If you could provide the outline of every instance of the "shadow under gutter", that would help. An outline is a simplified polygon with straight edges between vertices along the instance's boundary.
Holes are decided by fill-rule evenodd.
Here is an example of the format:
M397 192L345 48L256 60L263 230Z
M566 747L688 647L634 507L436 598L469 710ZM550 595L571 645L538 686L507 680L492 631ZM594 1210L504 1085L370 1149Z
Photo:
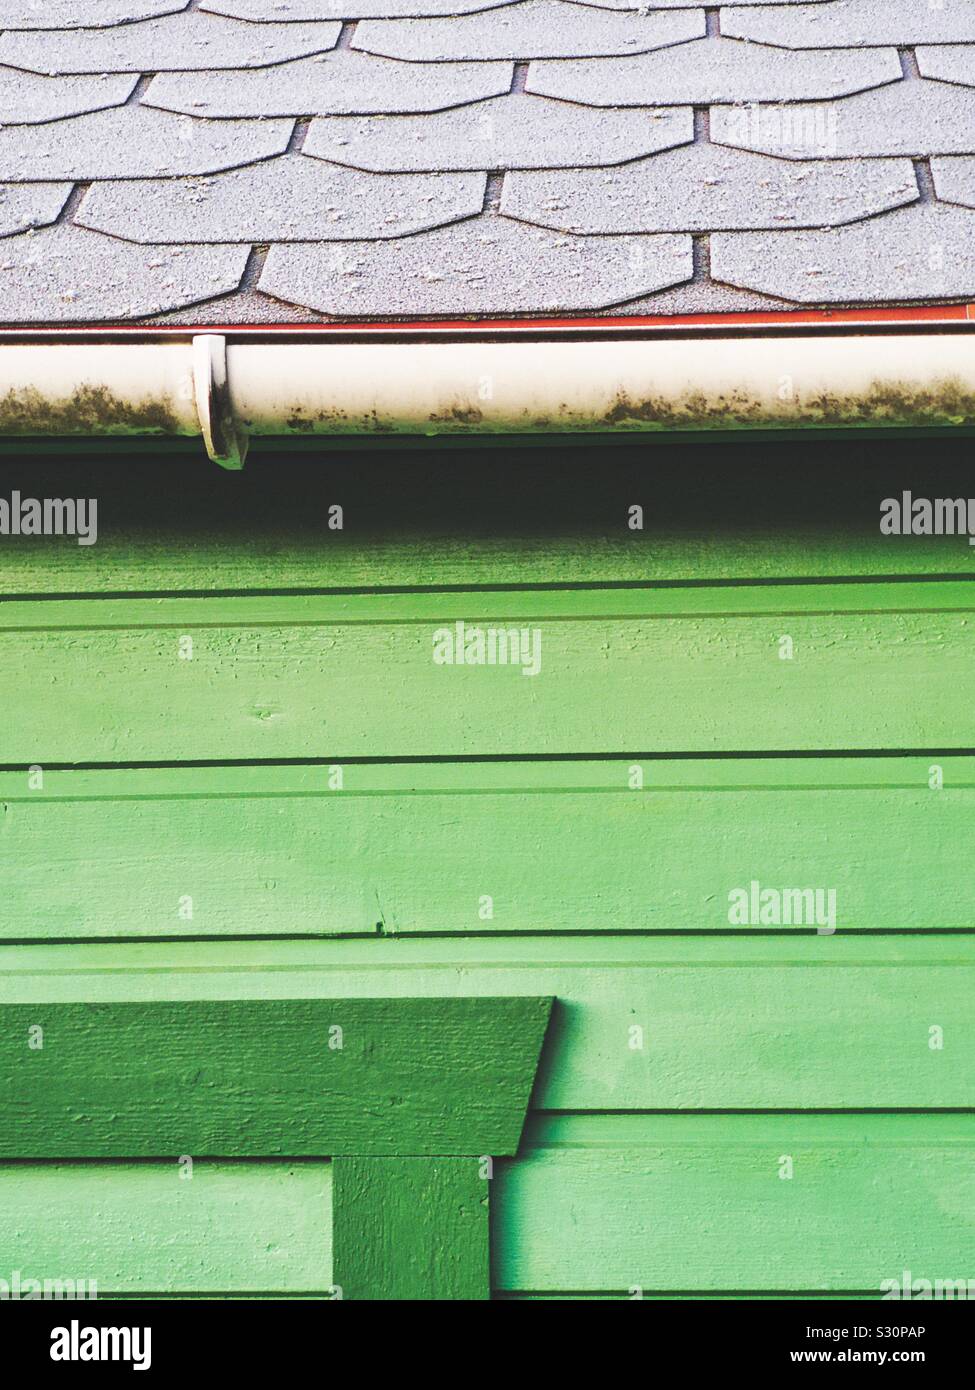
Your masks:
M910 316L901 319L808 323L781 316L781 323L659 326L643 321L398 326L377 324L321 329L62 329L0 332L0 441L10 446L46 440L52 446L74 439L200 441L210 458L228 468L242 467L250 441L268 440L280 445L464 440L574 441L640 436L720 439L739 434L780 437L811 430L844 433L975 431L975 320Z

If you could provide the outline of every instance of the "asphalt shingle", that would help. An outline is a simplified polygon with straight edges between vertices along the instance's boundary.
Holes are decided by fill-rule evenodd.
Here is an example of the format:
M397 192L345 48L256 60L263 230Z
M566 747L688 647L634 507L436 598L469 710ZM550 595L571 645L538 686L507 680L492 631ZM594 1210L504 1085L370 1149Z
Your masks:
M253 24L195 11L181 14L108 28L72 31L5 32L0 37L0 62L43 74L180 71L221 68L233 69L258 67L333 49L340 32L339 22Z
M19 180L50 179L88 180L199 174L234 167L281 153L286 149L293 127L293 121L201 121L141 106L133 108L122 107L36 126L10 126L0 131L0 179Z
M777 106L716 107L711 114L711 135L716 142L790 158L824 157L828 158L908 156L926 157L932 154L969 152L975 140L975 91L925 79L907 81L824 104L797 103Z
M919 71L923 76L969 86L975 86L975 45L939 45L917 48L916 55Z
M335 18L394 18L454 15L501 7L515 0L204 0L201 8L207 11L257 22L280 20L313 20Z
M143 98L145 104L194 115L226 117L298 116L312 114L403 114L441 110L509 92L514 68L510 62L482 63L403 63L344 48L317 56L250 70L162 74L153 78Z
M975 155L935 158L930 162L935 190L939 199L949 203L975 208Z
M902 78L900 58L894 48L830 52L820 51L785 51L718 36L693 40L680 47L620 58L543 61L532 63L527 76L527 91L601 107L656 104L712 104L717 102L819 100L854 93Z
M105 109L123 104L133 92L138 80L136 76L77 76L57 78L45 77L11 68L1 68L0 73L0 126L15 123L39 123Z
M185 9L188 0L3 0L3 7L0 13L0 27L6 30L65 29L96 27L110 27L118 24L171 14Z
M585 4L601 8L623 10L639 8L651 9L674 8L689 8L702 0L645 0L641 5L635 0L570 0L571 3ZM830 2L828 0L751 0L752 4L760 5L771 4L778 5L804 3L813 4Z
M975 0L767 0L711 6L689 0L0 0L0 256L0 322L77 322L169 316L180 322L317 321L321 316L395 318L552 313L681 314L794 304L891 304L934 299L975 300Z
M804 303L837 303L868 300L943 300L970 295L975 284L975 212L953 207L920 204L882 217L827 231L717 233L711 239L711 269L716 280Z
M419 297L424 315L447 316L473 313L567 312L612 306L690 278L694 270L691 238L678 236L592 238L558 235L506 219L478 219L397 241L352 243L342 248L307 245L272 245L258 285L272 295L337 316L414 315Z
M31 184L1 183L0 188L0 238L8 236L53 223L59 216L72 190L72 183L41 183Z
M516 93L441 113L420 116L380 117L325 117L313 122L304 145L304 152L357 168L377 171L511 169L616 165L693 139L693 113L689 108L631 109L608 112L551 101L547 98Z
M721 33L793 48L894 45L902 46L959 41L975 41L975 7L966 0L829 0L816 2L768 5L721 6Z
M703 9L616 12L585 7L562 0L520 0L501 9L448 18L362 22L356 30L352 46L374 53L409 60L469 60L554 58L638 53L703 36L707 28Z
M693 144L613 169L508 174L501 203L503 213L535 224L581 233L646 233L662 231L707 232L720 229L778 228L782 226L819 227L852 222L916 200L920 194L910 160L879 160L871 162L866 179L846 161L794 163L704 144Z
M88 191L75 218L78 224L140 242L207 243L308 240L345 240L366 237L397 237L450 223L481 212L487 179L485 174L460 174L445 178L423 174L375 175L327 164L303 154L291 154L206 178L187 180L135 180L97 184Z
M10 323L130 320L193 304L238 288L250 250L243 246L141 247L71 225L64 224L10 238L0 244L0 300L5 320Z

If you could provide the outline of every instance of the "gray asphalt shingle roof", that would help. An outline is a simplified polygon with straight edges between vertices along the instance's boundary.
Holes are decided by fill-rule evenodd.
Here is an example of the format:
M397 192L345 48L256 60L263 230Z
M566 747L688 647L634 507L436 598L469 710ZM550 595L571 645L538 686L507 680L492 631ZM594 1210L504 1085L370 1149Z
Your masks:
M975 0L772 0L705 6L684 0L193 0L4 0L0 9L0 323L159 322L313 322L324 318L409 318L568 313L662 313L975 300Z

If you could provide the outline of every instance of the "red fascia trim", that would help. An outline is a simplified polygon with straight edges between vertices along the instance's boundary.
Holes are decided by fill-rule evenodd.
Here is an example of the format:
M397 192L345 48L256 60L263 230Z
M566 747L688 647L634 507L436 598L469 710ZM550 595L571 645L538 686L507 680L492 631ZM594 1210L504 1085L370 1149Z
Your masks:
M952 322L975 320L975 303L858 309L707 313L665 316L562 317L499 319L343 321L324 323L276 323L173 325L98 323L52 327L29 325L0 327L0 337L84 335L88 333L183 335L201 333L276 333L314 336L331 334L407 332L421 334L508 331L596 330L707 327L770 327L798 325Z
M264 329L268 331L365 331L413 330L418 332L443 331L525 330L635 328L702 326L803 324L950 321L975 320L975 304L833 311L807 310L763 312L732 312L665 316L661 315L636 316L580 317L456 320L387 320L380 322L337 322L309 325L294 324L236 325L238 329ZM228 325L225 331L232 331L235 325Z

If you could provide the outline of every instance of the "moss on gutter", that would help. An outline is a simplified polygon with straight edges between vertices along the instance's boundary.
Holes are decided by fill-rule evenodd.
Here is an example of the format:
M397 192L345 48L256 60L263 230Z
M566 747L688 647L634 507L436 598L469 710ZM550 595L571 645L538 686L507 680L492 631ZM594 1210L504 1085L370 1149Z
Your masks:
M739 391L710 398L703 392L691 391L679 398L651 397L635 402L622 394L596 425L606 428L663 429L795 428L799 427L830 428L963 426L975 424L975 395L957 380L946 380L933 389L917 389L906 383L876 383L865 393L813 395L804 400L783 401L781 409L770 411L767 405Z
M105 387L85 385L76 389L69 398L51 402L33 387L9 391L0 400L0 434L17 435L142 435L157 436L178 435L186 432L166 400L147 399L137 404L119 398Z
M421 420L377 413L352 414L338 406L311 412L297 403L264 437L268 439L304 438L310 443L328 438L438 436L494 439L507 436L708 435L766 431L773 434L800 433L807 430L880 431L975 427L975 393L956 378L922 388L902 383L875 383L864 392L824 393L771 401L744 390L715 394L692 388L680 396L654 395L635 400L623 392L600 413L585 412L564 404L547 415L495 415L461 399L438 407ZM28 438L113 437L171 439L194 434L164 396L135 402L123 400L105 386L83 385L66 399L51 401L33 387L9 391L0 400L0 436Z

